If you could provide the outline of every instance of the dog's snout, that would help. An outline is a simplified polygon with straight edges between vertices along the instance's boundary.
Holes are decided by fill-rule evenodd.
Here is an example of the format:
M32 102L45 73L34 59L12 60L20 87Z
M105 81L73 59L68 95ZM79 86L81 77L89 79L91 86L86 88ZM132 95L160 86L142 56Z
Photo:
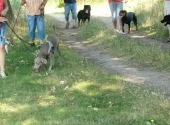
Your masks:
M33 69L34 72L38 72L39 70L40 69L34 66Z
M84 12L88 14L89 12L89 10L87 10Z

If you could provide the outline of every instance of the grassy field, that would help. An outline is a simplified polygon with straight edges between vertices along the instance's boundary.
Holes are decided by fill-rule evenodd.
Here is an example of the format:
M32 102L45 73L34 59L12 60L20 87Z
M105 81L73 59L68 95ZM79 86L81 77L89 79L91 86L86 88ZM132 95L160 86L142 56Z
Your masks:
M170 65L169 67L170 61L170 52L168 51L163 50L159 47L153 46L146 44L146 45L138 40L119 34L115 34L107 28L104 23L98 20L99 19L94 19L90 24L85 27L82 28L82 31L83 37L86 41L88 43L94 44L98 47L105 49L110 53L113 54L113 53L120 57L124 57L129 60L133 62L137 63L142 66L145 66L150 67L155 69L165 71L163 70L170 71Z
M114 73L109 72L93 64L76 53L61 41L60 40L62 56L56 55L57 61L52 73L46 73L46 68L42 67L41 72L37 73L33 72L32 68L34 60L34 56L31 52L35 52L38 48L30 48L30 51L15 37L14 38L15 46L11 47L7 56L6 70L8 75L8 79L0 79L0 125L170 125L170 102L163 93L156 88L148 88L138 84L125 82L122 77ZM103 23L94 19L90 24L85 27L82 27L82 37L86 43L96 45L96 47L107 50L107 52L124 58L134 63L142 66L151 67L158 70L163 70L170 71L169 63L170 57L169 52L167 52L155 47L141 44L130 38L120 36L117 34L112 34ZM25 19L20 19L15 27L17 34L27 41L29 41ZM55 23L53 18L46 16L47 33L52 31L51 25Z
M57 60L57 64L51 74L46 73L45 67L42 68L40 73L34 73L32 69L34 57L21 42L15 38L15 46L10 49L10 53L7 56L7 65L6 70L8 74L8 79L0 79L0 124L3 125L169 125L170 123L169 116L170 118L170 102L155 88L146 88L140 85L125 82L119 75L104 70L78 55L61 41L60 40L61 45L62 57L56 55ZM94 23L97 21L93 19L89 26L82 28L82 36L87 43L92 44L98 42L98 47L102 46L110 50L116 50L109 53L115 52L119 56L126 56L132 54L129 58L133 61L142 62L139 60L144 58L143 51L149 52L150 48L152 50L148 59L152 60L157 49L151 47L138 45L134 40L122 37L121 39L118 35L110 33L102 22ZM26 28L26 25L22 25L22 19L15 27L21 31L17 33L23 38L28 41L29 41ZM50 27L54 22L53 18L47 17L46 24ZM32 52L33 52L39 48L30 48ZM52 29L48 27L47 32L50 32ZM164 53L160 50L162 54L163 57ZM161 63L159 63L160 68Z

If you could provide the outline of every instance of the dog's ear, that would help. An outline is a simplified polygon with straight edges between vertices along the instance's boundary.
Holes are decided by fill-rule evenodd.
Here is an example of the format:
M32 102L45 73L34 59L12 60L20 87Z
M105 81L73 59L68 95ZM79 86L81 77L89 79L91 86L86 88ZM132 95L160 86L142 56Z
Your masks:
M126 16L127 12L126 9L125 11L124 9L123 11Z
M47 64L47 60L43 58L41 58L41 60L43 64Z

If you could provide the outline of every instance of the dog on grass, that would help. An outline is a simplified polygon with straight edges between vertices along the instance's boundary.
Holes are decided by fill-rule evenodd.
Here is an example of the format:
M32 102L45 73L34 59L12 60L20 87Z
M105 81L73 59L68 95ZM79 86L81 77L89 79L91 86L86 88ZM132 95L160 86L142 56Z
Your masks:
M122 29L123 33L124 31L124 24L128 24L128 35L130 33L131 27L131 21L133 21L135 26L136 26L136 30L138 30L137 22L137 18L135 14L136 13L130 12L126 13L128 12L126 10L122 10L119 12L119 16L121 17Z
M55 64L54 53L57 52L60 54L59 45L58 39L56 35L57 34L50 34L47 38L46 42L44 42L41 46L39 53L38 52L36 59L35 57L33 69L36 72L38 72L40 68L42 65L46 65L48 62L49 60L49 64L48 71L50 72L54 64Z
M170 25L170 15L165 15L163 19L162 18L161 23L164 23L164 26Z
M87 19L89 23L90 22L91 10L91 6L89 5L84 5L84 9L79 11L77 15L78 19L78 25L79 27L83 25L81 24L84 24Z

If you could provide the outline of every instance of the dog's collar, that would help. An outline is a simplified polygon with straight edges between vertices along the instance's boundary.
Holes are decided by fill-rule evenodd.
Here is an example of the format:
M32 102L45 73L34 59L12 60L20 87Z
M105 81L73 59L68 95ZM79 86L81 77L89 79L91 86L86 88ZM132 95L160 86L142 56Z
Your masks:
M48 54L49 54L53 46L53 45L50 41L46 41L49 45Z

